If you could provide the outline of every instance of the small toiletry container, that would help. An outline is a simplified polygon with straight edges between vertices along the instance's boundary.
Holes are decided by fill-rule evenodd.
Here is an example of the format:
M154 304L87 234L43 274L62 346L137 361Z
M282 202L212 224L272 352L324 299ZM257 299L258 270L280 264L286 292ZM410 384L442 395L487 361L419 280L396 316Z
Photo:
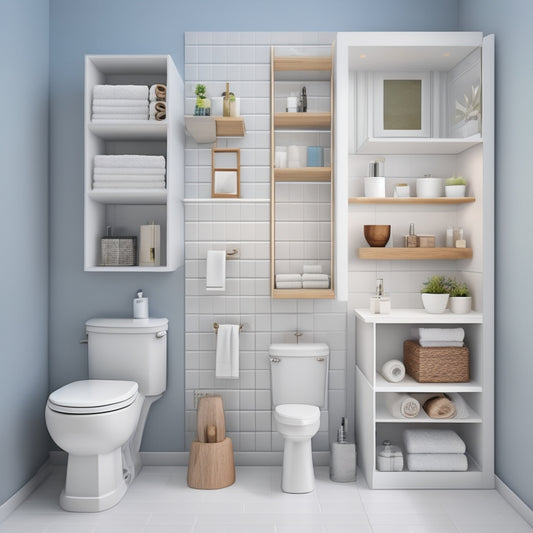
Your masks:
M136 297L133 301L133 319L146 319L149 317L148 306L148 298L143 296L142 290L139 290Z
M376 451L377 461L377 470L385 472L399 472L403 470L403 454L401 450L398 446L392 445L390 441L384 441L382 446L378 446Z
M364 193L365 197L372 198L383 198L386 196L385 187L385 177L364 177Z
M356 450L355 443L350 443L346 441L346 420L343 416L341 424L337 432L337 442L333 442L331 448L330 475L330 480L337 482L352 482L356 480Z

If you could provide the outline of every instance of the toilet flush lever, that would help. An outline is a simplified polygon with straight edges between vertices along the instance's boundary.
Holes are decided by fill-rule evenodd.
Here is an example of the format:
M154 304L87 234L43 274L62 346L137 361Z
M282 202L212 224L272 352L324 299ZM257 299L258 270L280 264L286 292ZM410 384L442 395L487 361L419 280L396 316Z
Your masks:
M278 363L280 362L280 358L276 357L271 357L270 360L272 363Z
M156 338L162 338L166 336L167 335L167 331L159 331L155 333Z
M318 357L315 359L319 362L324 362L325 360L325 358L323 357Z

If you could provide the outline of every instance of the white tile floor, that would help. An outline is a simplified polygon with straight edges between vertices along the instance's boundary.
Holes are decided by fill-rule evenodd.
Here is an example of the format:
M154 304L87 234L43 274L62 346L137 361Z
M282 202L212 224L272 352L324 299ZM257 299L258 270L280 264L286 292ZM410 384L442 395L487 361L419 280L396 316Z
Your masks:
M356 483L338 484L330 481L327 467L316 467L316 491L303 495L290 495L280 492L281 467L237 467L236 482L233 486L217 491L201 491L188 488L186 482L186 467L145 467L130 488L124 499L113 509L100 513L70 513L62 511L58 504L58 497L64 482L65 467L54 467L51 476L18 508L0 526L0 533L251 533L490 533L519 533L533 531L495 490L370 491L361 475Z

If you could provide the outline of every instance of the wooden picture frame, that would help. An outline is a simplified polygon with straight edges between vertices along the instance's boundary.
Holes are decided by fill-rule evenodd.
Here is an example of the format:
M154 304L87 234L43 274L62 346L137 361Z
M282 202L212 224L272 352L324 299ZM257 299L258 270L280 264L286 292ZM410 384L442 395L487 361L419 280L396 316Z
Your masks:
M240 198L240 149L236 148L212 148L212 177L211 198Z

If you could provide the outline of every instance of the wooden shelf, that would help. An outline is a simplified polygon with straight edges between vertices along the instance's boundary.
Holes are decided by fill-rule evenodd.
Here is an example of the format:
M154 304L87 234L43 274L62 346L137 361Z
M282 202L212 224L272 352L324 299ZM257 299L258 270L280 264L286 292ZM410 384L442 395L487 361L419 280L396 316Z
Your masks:
M274 129L300 129L304 130L308 129L315 130L329 130L331 126L331 112L314 112L292 113L283 112L274 114Z
M331 182L331 167L304 167L302 168L278 168L274 169L274 180L277 182Z
M468 259L472 258L473 254L472 248L449 248L445 247L423 248L406 248L400 247L396 248L378 247L366 247L358 249L358 255L360 259L387 260L447 260Z
M245 134L245 125L243 117L219 117L215 117L216 129L216 133L217 137L231 136L234 137L243 137Z
M357 149L357 154L380 155L384 154L395 155L414 155L418 154L451 155L460 153L483 142L480 135L464 139L458 138L369 138Z
M458 198L450 197L426 198L411 197L407 198L398 198L392 197L380 198L358 197L349 197L348 202L350 204L401 204L462 204L475 202L475 197L462 197Z
M203 144L208 143L214 143L217 137L241 137L245 135L245 125L243 117L198 116L185 116L185 123L187 130L197 143Z
M275 287L272 291L272 297L282 299L291 299L295 298L302 299L335 299L335 293L333 289L275 289Z
M331 56L275 56L273 59L273 70L277 72L284 71L331 71L332 67L332 60Z

